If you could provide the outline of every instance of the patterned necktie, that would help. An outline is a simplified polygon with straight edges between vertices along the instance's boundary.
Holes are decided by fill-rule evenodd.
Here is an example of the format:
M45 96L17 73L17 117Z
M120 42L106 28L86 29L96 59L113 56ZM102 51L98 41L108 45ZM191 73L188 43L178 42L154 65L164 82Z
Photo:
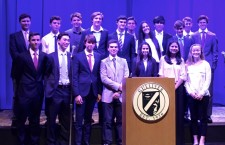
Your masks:
M112 59L115 70L116 70L116 58L114 58Z
M88 55L88 62L90 70L92 71L92 58L91 60L92 54L88 54L87 57Z
M24 33L24 37L27 49L29 48L29 39L28 41L29 34L26 30Z
M120 32L118 41L120 46L120 50L122 51L123 44L122 39L123 33L121 33Z
M184 58L184 48L183 39L182 38L178 38L178 42L180 46L180 49L181 57Z
M62 56L61 69L60 68L61 72L60 75L61 73L60 79L62 83L62 84L66 84L66 81L68 77L67 72L66 57L65 59L66 55L62 53L61 56Z
M202 37L201 44L203 48L205 44L206 34L203 30L202 32Z
M54 44L55 52L57 52L57 36L55 34L54 39Z
M36 71L38 67L38 63L37 52L34 52L33 54L33 56L34 54L33 61L34 64Z

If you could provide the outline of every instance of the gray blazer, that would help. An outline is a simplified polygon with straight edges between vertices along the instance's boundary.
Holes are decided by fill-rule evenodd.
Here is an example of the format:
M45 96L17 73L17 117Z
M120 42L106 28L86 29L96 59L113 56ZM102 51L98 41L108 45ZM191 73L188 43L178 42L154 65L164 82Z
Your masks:
M117 56L116 63L116 70L115 68L112 60L108 57L101 61L100 74L103 85L102 100L102 102L109 103L110 103L113 101L113 97L112 96L114 92L118 91L119 87L123 80L125 78L129 76L129 72L128 65L126 59L118 57ZM119 100L122 102L122 96L120 96Z

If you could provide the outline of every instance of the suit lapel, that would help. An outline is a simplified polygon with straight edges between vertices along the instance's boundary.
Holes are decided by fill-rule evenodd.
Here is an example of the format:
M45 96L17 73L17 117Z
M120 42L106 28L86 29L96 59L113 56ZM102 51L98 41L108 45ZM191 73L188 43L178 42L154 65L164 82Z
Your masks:
M27 47L25 41L24 36L22 31L21 30L18 34L18 38L17 36L18 40L19 38L18 42L22 43L24 51L25 50L27 50Z
M90 71L89 65L88 62L87 57L84 51L82 53L82 59L83 61L82 62L86 63L84 64L89 71Z
M114 67L113 61L111 61L109 57L107 57L106 64L112 71L115 75L116 71ZM118 66L117 64L116 67ZM116 61L117 63L117 60Z
M36 75L37 71L34 65L33 60L29 51L26 51L26 55L25 56L29 67L30 67ZM40 58L40 55L39 56Z

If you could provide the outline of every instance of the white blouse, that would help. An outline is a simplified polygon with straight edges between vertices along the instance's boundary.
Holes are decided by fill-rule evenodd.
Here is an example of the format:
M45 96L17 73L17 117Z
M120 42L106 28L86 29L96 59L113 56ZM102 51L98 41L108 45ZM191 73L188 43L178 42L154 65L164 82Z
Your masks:
M209 88L211 81L211 70L210 66L208 62L204 60L203 60L199 62L191 65L187 65L187 80L185 84L186 89L189 94L192 93L196 93L203 96L210 95L208 88Z
M175 82L176 82L180 79L179 78L183 80L187 80L186 79L185 64L183 58L181 64L179 65L175 64L177 63L175 59L174 62L172 59L171 63L172 61L172 64L168 64L165 60L165 56L162 56L160 60L159 67L159 75L163 77L174 78L175 78Z

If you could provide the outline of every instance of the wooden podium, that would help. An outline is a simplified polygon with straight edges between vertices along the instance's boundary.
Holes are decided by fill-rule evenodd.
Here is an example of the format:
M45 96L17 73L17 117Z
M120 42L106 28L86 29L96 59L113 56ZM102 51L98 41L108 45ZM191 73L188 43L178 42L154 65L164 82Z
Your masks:
M176 145L175 116L175 90L174 79L168 78L145 78L137 77L135 78L125 78L123 85L123 123L122 121L123 129L123 145ZM143 116L146 116L142 114L138 114L134 106L139 109L143 111L147 111L148 108L154 107L154 102L157 106L157 102L163 101L163 98L160 99L159 95L164 96L159 92L163 89L168 94L169 102L168 108L166 112L161 114L160 119L156 116L157 117L151 117L151 113L154 112L157 114L157 108L155 111L149 112L150 115L149 120L145 120L149 118ZM146 100L142 97L144 96L142 92L149 93L150 99L153 95L155 91L149 91L150 90L158 89L159 91L158 95L156 95L155 101L147 100L147 104L148 105L144 106ZM162 104L158 104L163 109L163 102ZM134 102L137 97L139 101ZM136 104L142 105L137 107ZM135 95L140 92L140 95ZM155 89L151 89L152 86ZM158 106L158 112L160 109ZM159 97L157 101L157 96ZM147 106L147 109L145 108Z

